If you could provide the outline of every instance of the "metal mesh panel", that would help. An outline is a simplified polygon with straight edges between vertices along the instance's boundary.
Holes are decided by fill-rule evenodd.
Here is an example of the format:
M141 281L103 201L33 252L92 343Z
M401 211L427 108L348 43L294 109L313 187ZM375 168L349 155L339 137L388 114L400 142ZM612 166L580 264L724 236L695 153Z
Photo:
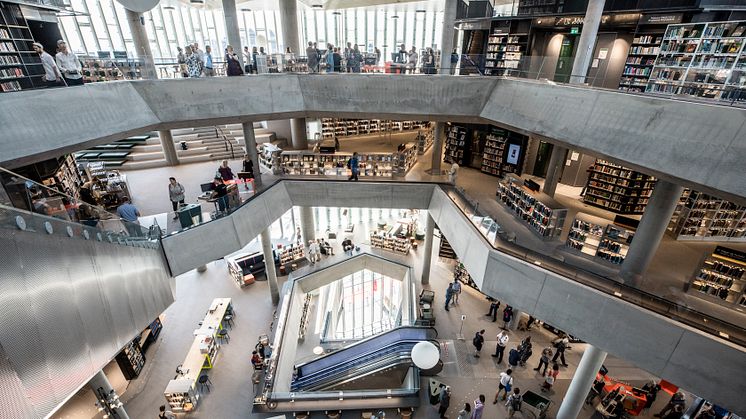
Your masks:
M0 419L23 418L37 416L28 401L21 381L9 363L5 352L1 344L0 347Z

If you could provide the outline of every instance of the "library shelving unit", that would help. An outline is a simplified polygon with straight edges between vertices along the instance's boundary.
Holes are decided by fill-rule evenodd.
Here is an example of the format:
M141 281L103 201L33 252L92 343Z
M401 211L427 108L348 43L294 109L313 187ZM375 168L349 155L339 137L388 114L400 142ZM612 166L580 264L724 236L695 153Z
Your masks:
M349 176L350 172L346 165L348 160L352 157L352 153L337 153L331 154L315 153L304 151L282 151L280 162L283 174L311 176ZM396 157L395 153L358 153L360 177L392 177L394 173L394 161Z
M417 154L420 155L424 154L432 145L434 140L434 136L433 129L429 128L419 132L416 140L417 144Z
M552 198L541 192L534 192L523 186L520 178L510 174L506 182L499 182L496 194L497 200L513 212L516 217L528 225L532 231L544 238L558 237L561 233L567 213L567 209L562 207Z
M282 150L274 144L268 143L257 144L259 165L275 173L275 170L280 164Z
M742 87L746 84L746 78L743 70L746 66L746 57L743 52L746 41L746 21L731 21L669 25L662 40L659 54L656 59L646 91L655 93L680 94L719 99L728 98L735 88Z
M43 77L44 72L40 57L33 50L32 46L34 39L19 5L12 3L0 2L0 92L9 92L35 88L44 87Z
M587 215L582 213L578 213L571 227L566 243L568 247L578 250L582 254L600 258L613 264L621 264L624 260L629 249L629 246L634 236L634 230L630 229L614 224L605 224L603 219Z
M191 412L196 408L200 396L195 390L194 382L191 380L186 378L183 378L170 381L164 393L165 398L170 408L174 412Z
M724 247L717 246L712 254L706 256L694 276L689 289L690 294L726 305L742 309L746 307L746 253Z
M668 229L677 240L692 240L732 242L746 242L746 208L725 200L700 192L687 189L683 194L669 225Z
M464 166L466 161L470 161L470 154L471 142L469 137L470 129L466 127L450 123L446 126L445 133L445 144L444 161L448 163L455 163L460 166Z
M395 175L403 176L416 164L418 152L418 143L416 142L404 144L402 147L401 146L395 155L394 163Z
M565 4L563 0L523 0L518 3L517 15L522 16L532 16L546 14L554 14L559 12L558 7L561 7L561 4Z
M391 235L381 231L375 231L371 232L370 237L371 246L375 248L379 248L406 255L408 254L411 247L410 240L409 238L403 238Z
M660 47L663 37L663 30L652 32L640 32L636 33L630 47L619 85L619 90L633 92L644 92L657 57L660 51Z
M616 213L625 214L642 214L648 202L656 181L654 177L635 171L605 160L597 159L595 163L591 168L586 187L586 192L583 198L584 203L603 208Z
M605 229L603 237L600 242L596 256L613 264L621 264L624 260L629 249L629 246L634 236L634 232L616 225L608 224Z
M302 245L290 245L280 249L279 258L280 265L285 265L292 262L296 261L305 257L305 247Z
M585 221L580 217L576 217L571 226L566 243L567 246L577 250L584 254L591 256L596 256L602 238L604 233L604 227L591 221Z
M145 358L138 343L133 340L132 339L115 358L116 361L122 371L123 375L127 380L131 380L137 377L141 372L145 362Z
M430 121L396 121L373 119L350 119L328 118L321 118L322 130L322 138L327 139L349 136L370 134L382 132L390 132L416 130L430 127Z
M80 171L78 169L76 161L72 155L67 155L58 160L59 164L58 169L50 176L41 180L44 185L57 190L75 198L79 198L79 192L80 186L83 182Z
M492 75L497 76L510 75L512 71L518 71L528 44L528 38L527 34L502 33L493 31L488 39L487 51L485 57L485 75Z
M456 279L462 283L471 287L475 289L479 290L477 285L472 278L462 263L458 262L455 267L454 272L454 279Z
M503 163L504 159L504 154L508 138L507 131L497 128L491 127L490 131L486 134L481 167L482 172L498 176L502 176L505 171L511 171L512 166L508 166Z

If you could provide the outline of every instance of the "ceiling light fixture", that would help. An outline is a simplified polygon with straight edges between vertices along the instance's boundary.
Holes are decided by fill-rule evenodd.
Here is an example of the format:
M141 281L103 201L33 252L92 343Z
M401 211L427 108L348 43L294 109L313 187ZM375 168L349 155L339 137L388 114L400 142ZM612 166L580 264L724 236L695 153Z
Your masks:
M331 14L336 15L341 15L342 13L338 11L335 11Z
M390 18L394 19L398 19L400 17L397 15L395 15Z
M253 10L249 8L243 8L241 9L240 10L240 11L245 12L250 12Z
M426 13L426 10L422 9L418 9L414 12L419 13Z
M175 7L173 6L164 6L163 9L166 10L175 10Z
M323 6L322 4L314 4L310 7L315 8L319 9L324 7Z

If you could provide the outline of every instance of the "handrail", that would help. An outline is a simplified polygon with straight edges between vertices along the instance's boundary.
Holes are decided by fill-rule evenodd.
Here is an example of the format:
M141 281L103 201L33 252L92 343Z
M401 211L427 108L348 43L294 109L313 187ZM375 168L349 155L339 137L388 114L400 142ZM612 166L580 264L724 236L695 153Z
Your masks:
M230 147L231 159L235 159L235 155L233 146L232 142L228 139L227 135L219 126L215 125L216 135L218 137L222 137L225 147L225 151L228 152L228 148Z

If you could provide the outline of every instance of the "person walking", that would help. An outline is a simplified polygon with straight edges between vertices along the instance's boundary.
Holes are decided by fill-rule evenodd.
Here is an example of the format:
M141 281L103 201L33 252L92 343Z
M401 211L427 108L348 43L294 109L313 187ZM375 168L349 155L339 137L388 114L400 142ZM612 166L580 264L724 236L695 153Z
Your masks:
M484 395L485 394L480 394L478 398L474 402L474 409L471 416L471 419L481 419L484 408L484 404L486 399Z
M502 400L505 400L508 394L511 392L513 383L512 370L510 368L500 374L499 379L499 387L492 404L497 404L501 392L505 392Z
M226 60L226 72L227 76L240 76L244 73L241 67L241 62L238 56L231 45L226 46L225 62Z
M223 181L230 181L234 179L234 175L231 169L228 165L228 161L227 160L223 160L220 167L217 170L220 177Z
M484 336L485 330L483 329L478 332L477 331L473 339L473 345L475 348L475 357L480 357L480 352L482 348L484 341Z
M471 411L471 406L468 402L466 403L465 403L463 408L459 411L457 418L458 419L468 419L472 416Z
M686 402L686 398L683 392L682 393L680 390L673 394L671 398L665 407L658 413L653 416L656 417L666 417L665 415L671 411L677 408L677 406L681 408L683 412L683 407L685 407Z
M540 361L538 365L534 370L537 371L541 370L543 365L543 369L541 373L543 375L545 374L551 357L552 357L552 351L551 347L545 347L542 351Z
M552 359L552 362L556 362L559 356L562 362L562 366L567 367L568 365L566 362L564 353L567 347L569 340L566 334L562 334L564 335L554 341L554 345L557 351Z
M509 337L506 331L500 331L496 337L497 341L495 354L492 355L492 357L496 357L498 363L502 363L505 348L509 340Z
M445 310L449 312L449 305L451 300L453 296L453 283L449 283L445 293Z
M350 177L347 179L350 181L355 180L353 181L358 181L359 171L359 162L358 153L354 152L351 158L348 160L347 167L351 172Z
M449 407L450 403L451 394L451 390L449 386L447 386L441 390L439 401L439 408L438 412L441 419L446 419L445 414Z
M513 317L513 310L511 306L507 305L504 310L503 313L503 320L504 324L502 328L503 329L507 330L510 323Z
M204 67L203 72L205 77L213 77L215 74L213 64L213 58L211 52L211 47L208 45L205 46L205 51L203 55L204 59Z
M184 195L185 191L184 186L178 183L174 177L170 177L168 186L169 198L171 202L174 213L174 219L178 219L178 213L177 211L180 205L183 205L185 201L185 197Z
M492 316L492 322L496 322L496 319L499 308L501 304L498 300L492 299L491 300L489 311L486 315L487 316Z
M64 86L62 82L62 75L54 59L51 55L44 51L42 44L35 42L32 45L33 50L39 55L44 71L43 81L47 87L60 87Z
M541 389L542 392L546 392L550 391L558 376L559 372L559 364L554 363L551 371L547 372L544 376L544 382Z
M508 411L508 417L513 417L514 414L521 411L522 403L522 397L520 394L520 390L517 386L510 395L507 400L506 404Z
M64 40L58 40L57 42L58 52L55 57L56 64L67 86L83 85L84 83L82 76L82 67L79 59L74 53L68 50L68 46Z
M308 243L308 258L311 264L315 264L315 262L319 259L317 251L317 245L313 240L309 240Z
M531 338L532 337L528 336L522 340L520 344L518 349L520 354L519 363L521 366L525 366L527 360L531 357L532 353L532 347Z
M125 222L124 225L131 237L137 237L142 235L138 219L141 215L139 211L130 201L129 197L126 196L121 199L121 203L117 209L117 215Z
M453 296L452 301L452 305L454 305L458 304L459 298L459 296L462 290L462 287L460 282L458 279L454 279L452 286Z

